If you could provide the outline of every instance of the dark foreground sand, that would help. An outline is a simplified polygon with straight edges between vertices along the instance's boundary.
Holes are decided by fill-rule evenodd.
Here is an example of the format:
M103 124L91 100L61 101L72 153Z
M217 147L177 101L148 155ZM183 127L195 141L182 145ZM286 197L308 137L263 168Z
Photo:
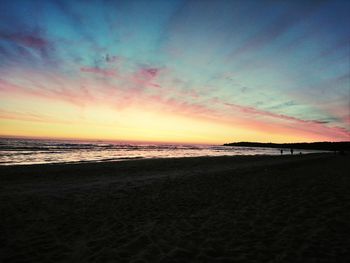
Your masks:
M144 160L123 162L67 165L42 165L15 167L0 167L0 262L297 262L350 262L350 174L350 156L323 154L305 156L184 158L180 159Z

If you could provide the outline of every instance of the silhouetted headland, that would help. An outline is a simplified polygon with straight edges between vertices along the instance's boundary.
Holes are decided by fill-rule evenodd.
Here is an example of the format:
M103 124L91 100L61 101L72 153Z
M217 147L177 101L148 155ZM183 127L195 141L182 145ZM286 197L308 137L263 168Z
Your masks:
M270 143L248 142L239 142L227 143L223 145L226 146L231 146L252 147L263 147L274 148L297 149L314 150L333 151L337 151L341 152L350 151L350 141L345 141L341 142L323 142L301 143Z

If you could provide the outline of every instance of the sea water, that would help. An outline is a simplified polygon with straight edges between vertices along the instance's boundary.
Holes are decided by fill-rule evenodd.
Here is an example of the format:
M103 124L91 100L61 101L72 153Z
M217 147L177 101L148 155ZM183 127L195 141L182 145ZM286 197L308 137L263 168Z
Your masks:
M281 150L272 148L244 147L212 145L178 144L161 144L139 143L126 143L102 141L53 140L41 139L30 139L0 138L0 165L42 164L47 163L65 163L107 161L119 161L129 159L181 157L220 156L249 155L279 155ZM299 150L295 154L316 152L317 151ZM289 153L286 148L285 153Z

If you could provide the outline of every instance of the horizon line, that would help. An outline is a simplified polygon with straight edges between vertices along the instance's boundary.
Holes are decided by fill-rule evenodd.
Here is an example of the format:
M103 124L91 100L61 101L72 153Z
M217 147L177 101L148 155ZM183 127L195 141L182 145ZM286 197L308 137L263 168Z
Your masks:
M8 135L0 135L0 139L21 139L44 140L57 140L80 141L100 141L104 142L123 143L137 143L144 144L148 143L157 144L180 144L184 145L188 144L203 145L219 145L221 146L226 144L239 143L255 143L270 144L268 143L275 144L287 144L310 143L318 143L322 142L333 143L339 143L350 142L350 140L346 141L311 141L289 142L283 142L261 141L244 141L224 142L220 144L214 143L208 143L202 142L204 143L192 142L182 142L160 141L150 141L132 140L114 139L92 138L81 138L75 137L77 138L67 137L56 137L42 136L12 135Z

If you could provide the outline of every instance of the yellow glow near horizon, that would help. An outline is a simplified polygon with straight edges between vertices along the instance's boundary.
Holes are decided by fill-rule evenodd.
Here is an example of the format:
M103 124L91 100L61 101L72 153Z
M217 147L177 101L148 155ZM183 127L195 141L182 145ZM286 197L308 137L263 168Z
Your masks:
M126 109L120 114L108 108L100 107L93 109L89 108L82 111L80 119L70 120L65 116L60 116L64 121L47 120L41 121L26 120L4 119L0 120L1 131L1 135L62 138L73 139L96 139L130 141L189 143L207 143L220 144L234 140L237 141L268 141L272 134L255 130L251 130L219 123L214 123L204 120L195 119L181 116L131 109ZM273 134L274 141L280 142L291 141L300 141L301 138L291 137L283 135Z
M271 128L265 129L257 123L252 122L247 125L241 122L216 120L201 118L188 114L188 116L172 111L162 111L150 103L133 105L122 108L114 108L112 104L104 105L100 103L77 105L68 102L37 97L29 99L18 97L14 98L9 96L6 100L5 108L9 109L9 114L2 110L0 117L0 136L7 136L45 137L56 138L131 141L177 143L192 143L221 144L234 141L287 142L314 141L320 139L314 136L305 141L306 134ZM31 109L30 113L26 109Z

